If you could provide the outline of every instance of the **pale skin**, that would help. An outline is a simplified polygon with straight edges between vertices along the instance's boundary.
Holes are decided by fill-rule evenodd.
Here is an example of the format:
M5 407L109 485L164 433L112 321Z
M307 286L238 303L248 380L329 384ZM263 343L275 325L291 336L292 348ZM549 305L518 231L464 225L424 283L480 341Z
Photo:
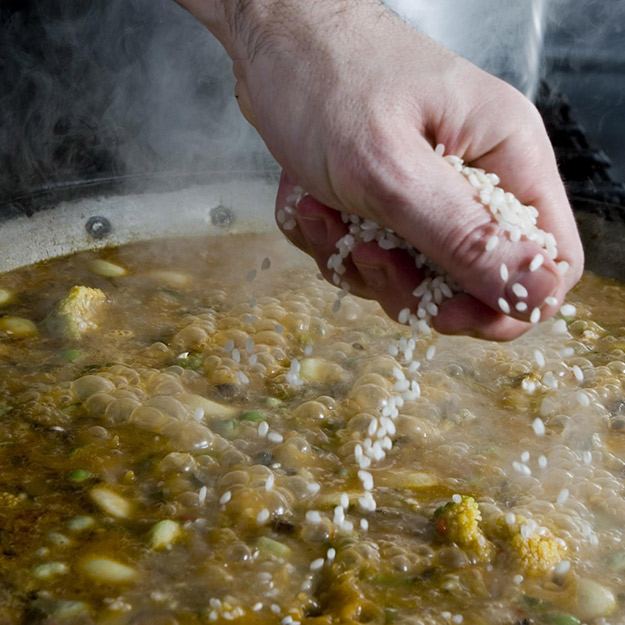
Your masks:
M314 258L326 277L332 276L325 266L337 240L347 232L338 211L354 213L391 228L451 274L466 291L443 303L433 325L440 332L509 341L529 329L529 314L535 306L541 308L541 319L552 317L583 271L583 253L577 230L544 126L534 106L513 88L453 54L407 24L374 0L178 0L221 41L232 60L237 81L236 94L243 116L254 125L283 170L275 207L280 210L296 184L310 193L297 207L296 228L284 232L289 239ZM470 164L498 174L503 188L539 210L539 226L557 237L558 259L569 263L569 270L562 277L551 258L535 273L528 270L530 261L541 249L531 241L510 242L500 231L485 208L476 200L475 189L432 150L438 142ZM381 250L374 242L355 247L346 276L353 293L377 300L394 319L403 307L416 307L412 292L422 278L404 252ZM518 281L529 291L527 312L516 312L510 286ZM500 245L485 255L485 243L492 234L500 234ZM512 317L501 313L497 302L501 296L512 303ZM507 286L499 277L499 265L506 263L511 277ZM554 296L559 304L546 305L545 297Z

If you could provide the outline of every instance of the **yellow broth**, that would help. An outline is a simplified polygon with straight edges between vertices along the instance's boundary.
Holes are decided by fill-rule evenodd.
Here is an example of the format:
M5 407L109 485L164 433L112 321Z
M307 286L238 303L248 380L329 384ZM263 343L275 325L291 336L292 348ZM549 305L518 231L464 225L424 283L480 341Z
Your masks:
M578 309L562 334L550 320L509 345L455 337L421 336L413 348L421 396L402 404L386 458L370 464L376 510L364 510L358 500L365 495L354 456L396 385L395 369L408 370L402 352L391 357L389 348L410 337L406 328L386 318L376 304L346 296L335 314L336 289L318 280L313 265L274 235L239 235L205 239L156 241L53 260L0 277L0 623L151 624L247 623L370 624L564 625L625 622L624 468L625 452L625 325L621 321L625 292L622 286L587 274L569 299ZM480 543L454 538L452 522L440 508L455 501L478 502ZM532 538L544 537L557 556L534 567L521 557ZM78 309L79 325L66 299L76 285L101 290L104 296ZM297 385L289 376L294 358L301 364ZM533 429L537 417L545 424L544 436ZM432 361L424 358L431 345L437 348Z

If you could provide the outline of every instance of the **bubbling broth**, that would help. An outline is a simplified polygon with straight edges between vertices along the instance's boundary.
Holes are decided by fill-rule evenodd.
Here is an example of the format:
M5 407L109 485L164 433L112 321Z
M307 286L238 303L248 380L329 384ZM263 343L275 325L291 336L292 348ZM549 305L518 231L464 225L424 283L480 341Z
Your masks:
M175 625L230 622L250 624L555 625L625 622L625 490L625 358L625 287L588 274L570 296L570 307L509 345L426 333L414 338L407 328L388 319L376 304L346 295L336 306L336 289L317 279L315 267L276 235L235 235L212 238L155 241L57 259L0 276L0 623L125 625L149 623Z

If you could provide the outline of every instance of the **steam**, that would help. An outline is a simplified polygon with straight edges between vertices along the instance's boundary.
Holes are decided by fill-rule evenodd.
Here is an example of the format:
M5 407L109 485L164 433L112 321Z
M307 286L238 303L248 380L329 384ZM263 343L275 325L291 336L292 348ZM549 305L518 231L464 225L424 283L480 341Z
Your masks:
M1 25L0 54L0 201L48 185L113 176L130 176L158 172L194 172L252 168L268 154L261 141L239 113L233 94L234 83L230 62L220 45L194 18L170 0L120 0L109 2L68 3L63 0L49 0L31 4L28 9L13 12Z
M459 2L455 0L438 0L434 3L429 0L386 0L386 4L411 23L434 39L485 70L502 78L516 87L531 99L535 97L539 79L544 22L547 0L523 0L517 3L503 3L499 0L477 0L469 2Z

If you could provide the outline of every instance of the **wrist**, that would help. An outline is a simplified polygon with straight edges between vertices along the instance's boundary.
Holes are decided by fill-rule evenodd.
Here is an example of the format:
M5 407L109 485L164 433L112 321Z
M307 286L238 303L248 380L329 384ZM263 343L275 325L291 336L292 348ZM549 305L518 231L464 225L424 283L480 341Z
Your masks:
M306 40L310 37L314 38L318 29L325 31L325 37L329 29L336 28L337 37L344 37L346 28L352 27L355 31L364 15L373 11L378 15L388 11L379 0L282 0L175 0L202 22L207 28L222 44L231 58L244 63L253 59L256 53L271 46L274 40L298 39L299 45L306 45Z

